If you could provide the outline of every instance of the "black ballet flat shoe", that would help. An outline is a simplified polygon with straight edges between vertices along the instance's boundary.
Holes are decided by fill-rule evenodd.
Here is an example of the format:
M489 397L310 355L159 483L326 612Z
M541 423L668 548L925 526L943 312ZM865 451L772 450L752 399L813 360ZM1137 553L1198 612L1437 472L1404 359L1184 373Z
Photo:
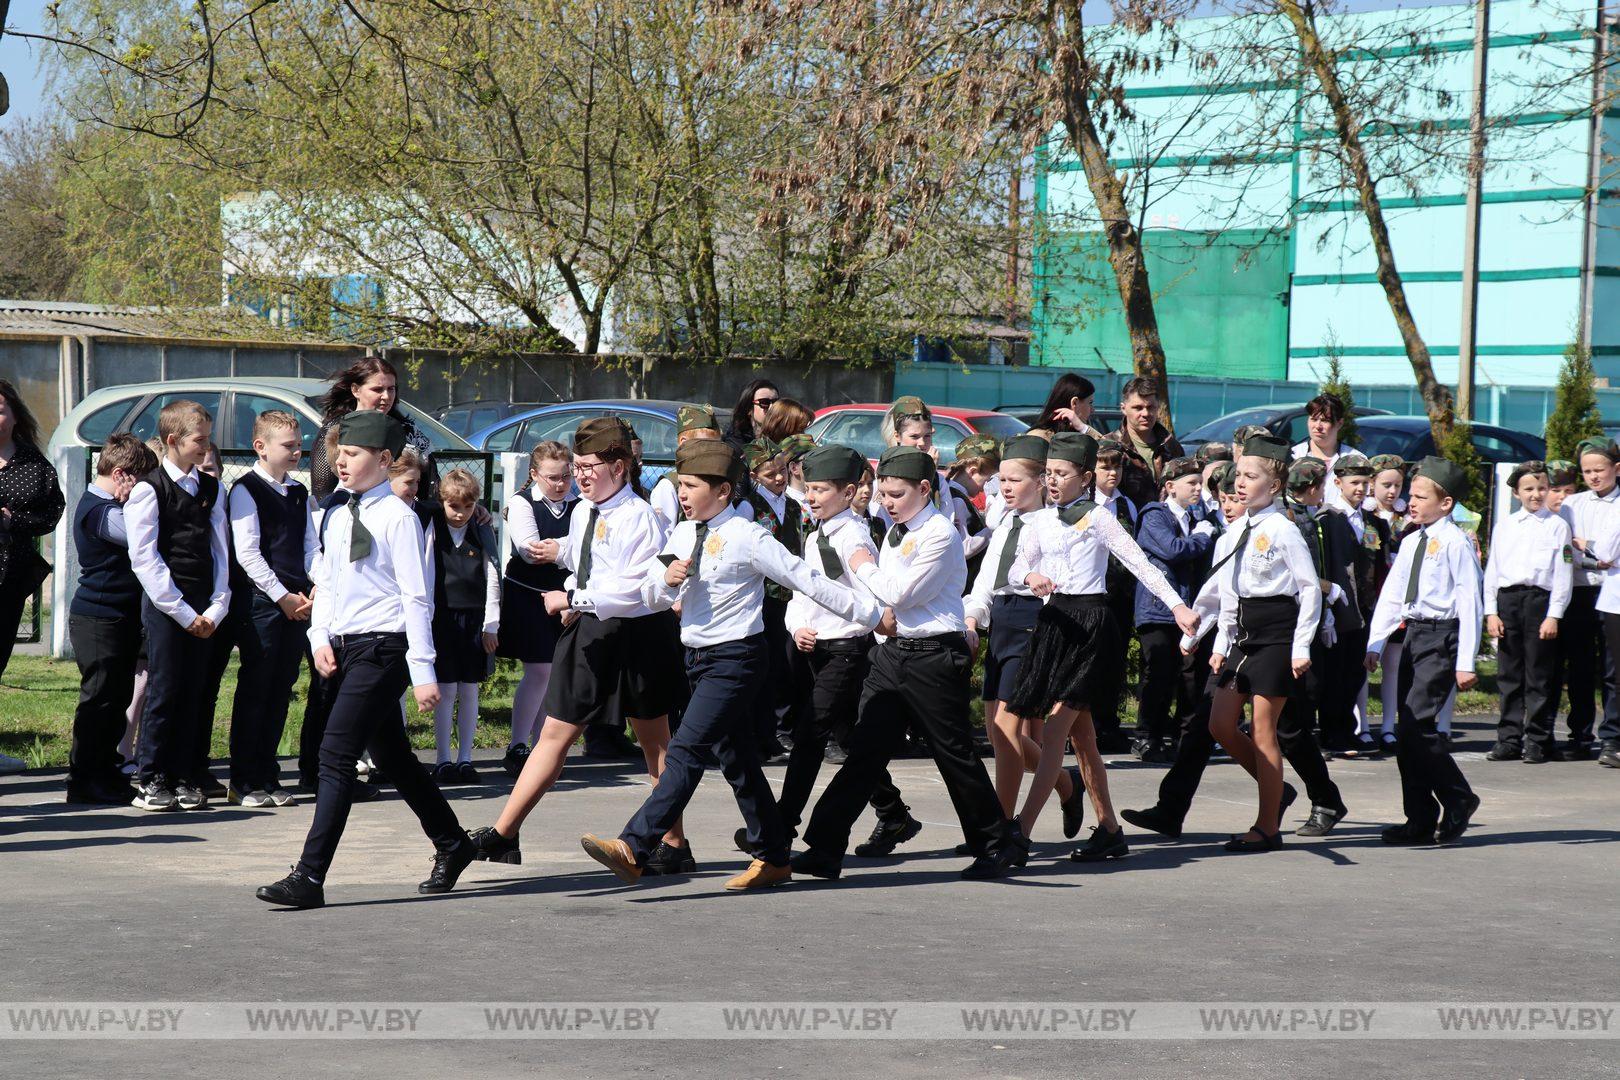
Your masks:
M841 875L841 859L818 852L812 849L791 855L790 866L794 875L806 875L827 880L837 880Z
M1070 766L1068 770L1074 783L1074 788L1070 798L1061 804L1063 834L1065 839L1073 839L1078 833L1083 825L1086 800L1086 790L1077 767Z
M1137 827L1171 838L1179 838L1182 834L1182 820L1160 806L1156 805L1143 810L1126 809L1121 812L1121 818Z
M901 844L917 836L923 825L908 814L903 820L896 822L879 821L867 841L855 847L853 853L859 857L881 857L889 855Z
M1283 845L1281 831L1268 834L1261 832L1256 838L1246 835L1236 835L1230 838L1224 846L1224 850L1230 853L1257 853L1279 850Z
M1117 827L1109 833L1100 826L1095 826L1087 843L1071 852L1069 857L1072 862L1092 863L1125 856L1129 850L1122 827Z
M1381 834L1383 843L1400 846L1419 846L1430 845L1435 842L1435 828L1431 826L1420 826L1410 822L1384 828Z
M312 882L307 875L294 868L289 874L278 882L257 889L255 895L260 900L276 906L298 909L312 909L324 906L324 891L322 885Z
M476 850L477 860L514 865L520 865L522 860L518 837L507 838L503 836L493 827L481 827L470 834L470 839Z
M1023 832L1021 827L1017 820L1013 819L1009 824L1007 836L1003 843L1003 848L1009 851L1009 860L1011 865L1018 868L1024 868L1027 864L1031 848L1031 841Z
M1439 844L1451 844L1459 840L1470 826L1472 817L1482 803L1478 795L1470 794L1466 800L1455 810L1444 813L1435 834L1435 841Z
M508 776L515 779L520 775L530 753L529 748L523 744L519 744L508 749L502 760L502 768Z
M697 872L697 866L689 840L677 848L662 840L656 849L647 859L642 868L643 876L663 876L692 874Z
M464 836L463 840L448 851L437 851L433 857L433 867L428 878L419 884L418 891L424 894L436 894L447 893L453 889L461 874L477 857L477 849L469 837Z
M1310 816L1305 824L1295 831L1295 835L1305 837L1325 837L1347 814L1347 808L1341 806L1334 808L1313 806Z

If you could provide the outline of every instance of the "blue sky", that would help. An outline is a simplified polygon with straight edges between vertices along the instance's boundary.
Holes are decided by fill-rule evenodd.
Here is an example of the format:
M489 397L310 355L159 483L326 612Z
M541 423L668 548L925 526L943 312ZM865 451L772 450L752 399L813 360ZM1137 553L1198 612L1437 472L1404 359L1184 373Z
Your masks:
M39 49L35 43L8 36L0 37L0 72L4 73L10 85L12 98L11 113L0 121L0 125L14 123L20 119L44 115L48 110L48 97L44 85L47 73L39 70ZM12 0L8 19L9 27L28 32L42 32L44 28L44 11L46 4L40 0ZM1341 11L1359 11L1406 7L1425 7L1458 0L1342 0L1335 8ZM1088 0L1088 16L1105 19L1108 11L1106 4ZM1213 12L1224 5L1210 3L1199 5Z

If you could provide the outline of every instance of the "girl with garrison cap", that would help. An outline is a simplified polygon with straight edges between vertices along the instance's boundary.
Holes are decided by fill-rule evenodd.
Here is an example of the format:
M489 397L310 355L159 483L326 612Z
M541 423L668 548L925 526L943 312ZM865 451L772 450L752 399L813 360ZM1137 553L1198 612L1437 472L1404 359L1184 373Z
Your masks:
M1039 762L1018 821L1026 838L1059 777L1066 740L1073 739L1085 786L1090 791L1098 822L1088 843L1071 854L1073 860L1087 862L1122 856L1129 850L1114 814L1091 714L1092 704L1110 701L1114 684L1123 674L1114 660L1121 631L1111 613L1105 585L1109 555L1113 554L1159 599L1186 633L1195 632L1199 619L1112 514L1102 509L1090 498L1098 445L1090 436L1075 432L1054 433L1047 453L1046 477L1050 507L1031 514L1008 575L1026 585L1034 596L1046 598L1006 711L1019 719L1045 717Z
M515 864L521 861L518 835L521 824L560 777L569 750L589 724L616 724L628 716L654 781L662 772L670 735L667 714L684 694L685 680L669 615L651 610L640 594L646 566L658 555L665 533L652 507L628 486L632 457L630 432L617 417L600 417L581 424L574 436L572 471L580 493L565 540L540 540L533 551L541 561L555 562L571 573L563 587L543 594L545 612L563 617L564 628L555 648L552 673L543 706L545 718L537 740L496 823L471 834L480 859ZM677 819L649 860L649 873L689 872L695 864Z
M1030 517L1044 506L1044 472L1049 443L1045 438L1027 434L1011 438L1002 450L999 472L1001 494L1005 502L1005 514L989 540L984 559L963 604L967 629L981 636L989 628L983 683L985 722L994 754L996 791L1006 817L1013 817L1024 773L1033 773L1038 766L1045 716L1022 718L1008 711L1005 704L1012 696L1043 603L1022 580L1013 577L1011 571ZM1063 809L1064 837L1073 839L1083 822L1084 790L1077 770L1064 769L1057 776L1057 789Z
M1211 571L1193 605L1217 630L1210 665L1217 675L1210 725L1216 740L1258 781L1259 805L1253 828L1228 840L1225 850L1242 853L1274 850L1281 847L1280 820L1293 793L1282 782L1282 752L1276 728L1298 678L1308 670L1324 597L1305 538L1279 507L1290 458L1287 443L1268 435L1252 435L1244 441L1236 466L1236 488L1245 512L1229 524L1215 548ZM1239 730L1244 706L1253 700L1252 737ZM1191 653L1202 634L1183 638L1182 651Z

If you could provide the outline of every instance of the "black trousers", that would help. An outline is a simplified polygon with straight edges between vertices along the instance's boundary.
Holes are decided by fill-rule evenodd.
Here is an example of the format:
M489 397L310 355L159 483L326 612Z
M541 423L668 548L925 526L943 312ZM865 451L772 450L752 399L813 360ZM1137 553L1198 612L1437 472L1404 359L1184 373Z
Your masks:
M1188 811L1216 743L1208 725L1213 697L1206 694L1184 728L1176 758L1160 784L1158 805L1182 819ZM1283 756L1303 782L1312 805L1337 809L1343 806L1341 793L1332 779L1309 721L1310 712L1294 708L1291 699L1278 721L1278 740ZM1206 674L1213 647L1213 635L1208 635L1193 658Z
M1503 624L1503 634L1498 643L1498 684L1501 704L1497 738L1498 743L1518 748L1529 742L1552 749L1558 701L1557 668L1558 640L1541 640L1538 629L1547 615L1550 596L1548 590L1526 585L1499 589L1496 610Z
M255 588L240 595L234 604L240 662L238 680L233 702L230 741L230 774L232 786L238 791L266 790L279 784L278 749L293 688L304 652L306 623L288 619L279 606Z
M1441 812L1457 810L1473 793L1457 764L1441 744L1435 719L1454 689L1459 637L1458 622L1454 620L1409 620L1397 674L1399 693L1399 710L1397 726L1397 758L1400 774L1404 809L1408 823L1424 829L1437 825Z
M1174 740L1196 708L1204 679L1191 671L1191 659L1180 652L1181 629L1174 624L1152 623L1137 627L1141 673L1138 692L1137 736L1156 740ZM1207 656L1203 667L1204 677L1208 675Z
M644 863L696 793L709 756L718 760L744 818L750 848L772 866L786 866L789 856L787 832L761 764L753 726L756 700L765 692L764 680L769 669L766 637L761 635L686 652L686 665L692 679L692 692L680 726L670 742L662 772L651 794L625 827L620 837L631 849L638 863Z
M308 674L305 705L300 733L298 764L300 783L307 788L318 787L320 746L323 740L331 707L330 680L320 675L314 664L312 650L306 639L303 645Z
M449 851L467 838L439 788L411 749L404 725L400 723L399 699L409 684L404 633L377 633L333 639L338 670L329 680L332 705L320 751L320 776L314 816L297 868L316 880L323 880L332 862L351 808L356 759L366 748L386 772L438 851Z
M909 728L925 738L954 806L971 853L979 856L998 849L1009 838L1009 826L974 742L968 711L972 658L960 633L929 639L889 640L874 649L848 748L849 756L817 803L805 833L806 845L822 855L841 859L848 846L851 828L871 799Z
M1620 693L1616 693L1611 685L1609 696L1605 703L1604 716L1597 732L1598 739L1605 744L1620 743L1620 717L1615 716L1612 707L1620 702ZM1611 661L1620 656L1620 615L1605 612L1600 614L1608 649L1608 656Z
M1576 585L1560 625L1554 684L1567 687L1568 702L1567 721L1570 741L1574 743L1592 742L1600 682L1606 721L1613 714L1620 717L1620 696L1611 692L1614 682L1613 651L1606 647L1606 634L1601 614L1594 608L1600 587Z
M0 581L0 678L4 674L14 650L23 611L31 594L23 591L20 577L13 575Z
M219 623L214 633L207 641L209 648L205 677L203 720L195 734L193 776L202 777L207 773L211 756L212 734L223 676L228 666L231 654L237 645L242 631L243 619L234 606Z
M790 734L795 725L796 704L800 698L795 692L794 667L790 653L797 650L784 624L787 602L767 595L763 601L763 617L768 669L764 688L755 701L754 710L757 739L762 746L777 740L778 734Z
M1122 730L1121 715L1124 694L1127 684L1129 646L1135 624L1134 608L1135 590L1134 578L1122 585L1117 578L1109 583L1108 606L1119 630L1113 656L1108 658L1118 676L1109 681L1109 689L1093 704L1092 715L1094 729L1099 736L1119 736Z
M68 624L69 638L81 676L81 688L73 722L69 772L70 781L121 781L117 748L125 731L127 712L133 696L136 667L140 653L142 628L139 618L110 618L70 613Z
M838 641L819 641L813 651L803 655L811 680L808 707L800 709L778 804L785 826L791 831L798 827L831 739L848 751L863 689L870 667L871 637ZM869 800L880 821L904 821L910 812L885 768Z
M196 638L143 597L141 618L146 632L148 678L137 744L137 778L142 784L160 779L170 783L197 781L207 762L207 737L198 733L212 731L211 702L207 699L209 667L215 646L211 639Z
M1370 629L1364 624L1355 630L1340 630L1335 646L1313 648L1313 663L1306 682L1316 690L1316 711L1323 742L1329 748L1339 750L1352 748L1356 741L1356 704L1367 677L1364 662Z

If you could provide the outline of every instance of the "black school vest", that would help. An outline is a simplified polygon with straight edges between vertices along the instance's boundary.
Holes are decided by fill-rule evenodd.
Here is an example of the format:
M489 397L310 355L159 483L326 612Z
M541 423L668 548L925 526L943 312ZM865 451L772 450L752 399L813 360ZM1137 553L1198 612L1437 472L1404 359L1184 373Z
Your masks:
M283 588L293 593L308 593L310 582L305 572L305 536L308 520L308 492L302 485L289 479L285 493L278 493L257 472L249 471L233 487L246 490L255 503L260 532L259 551ZM256 587L233 557L232 587L234 592Z
M483 610L485 597L485 561L488 556L481 545L476 525L469 523L461 542L457 545L447 523L440 517L433 520L435 551L435 610Z
M132 568L127 549L102 538L99 533L106 518L118 505L115 501L87 493L80 500L75 510L72 527L75 546L81 570L79 583L70 606L71 614L113 619L139 617L142 590Z
M220 496L220 483L210 475L198 473L198 495L194 497L186 493L161 465L143 481L153 487L157 497L158 511L158 552L186 603L200 613L208 607L213 594L214 561L212 548L211 516Z
M515 542L504 572L507 579L529 589L539 592L559 590L563 588L567 577L567 570L555 563L531 564L518 555ZM540 539L556 539L566 544L572 512L577 500L572 498L565 502L563 512L559 517L552 514L544 505L544 500L534 496L530 487L518 492L517 497L527 502L530 506Z

